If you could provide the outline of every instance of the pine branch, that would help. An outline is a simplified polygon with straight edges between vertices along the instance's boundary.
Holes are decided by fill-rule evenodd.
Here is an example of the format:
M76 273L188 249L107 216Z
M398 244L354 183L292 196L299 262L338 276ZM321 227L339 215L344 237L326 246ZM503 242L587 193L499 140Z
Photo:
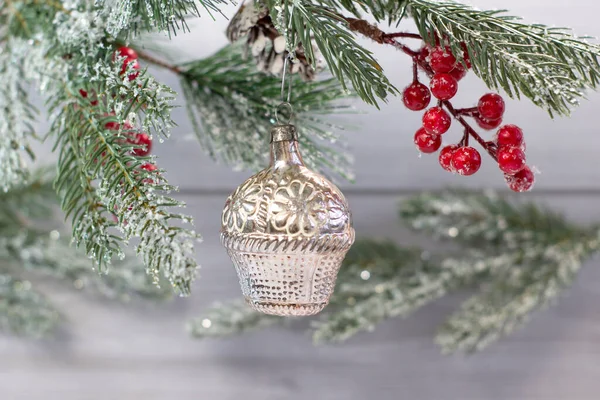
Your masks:
M123 31L129 34L143 30L151 32L156 30L167 32L169 36L176 35L180 31L184 33L189 32L188 19L201 16L204 9L213 20L215 14L222 14L220 7L229 4L229 0L107 0L102 0L100 3L107 18L107 32L116 37Z
M424 193L408 199L402 203L400 214L405 223L413 229L434 235L439 238L454 240L475 248L508 251L530 245L559 243L564 240L573 241L588 235L586 231L568 222L563 216L542 208L533 203L518 203L512 202L492 192L477 192L465 190L447 190L436 193Z
M57 91L51 109L57 114L49 134L56 138L59 155L59 170L55 186L61 196L63 209L72 220L74 238L95 260L101 271L114 256L123 257L120 242L137 236L140 240L135 252L143 259L149 273L157 280L160 271L181 294L188 294L197 266L193 257L193 242L199 238L195 232L174 225L174 221L191 222L189 217L172 213L169 209L184 205L164 194L177 189L167 184L162 170L150 171L142 166L154 163L152 159L133 156L132 151L137 147L128 140L129 135L142 131L166 136L173 123L170 118L172 90L159 84L144 71L132 82L127 78L134 70L120 74L121 60L96 65L93 76L87 78L85 83L76 76L69 77ZM95 104L71 88L73 83L82 85L88 93L94 93L99 101ZM118 216L118 222L114 223L109 219L112 212ZM124 129L126 122L132 125L131 132ZM118 228L122 235L118 237L112 228ZM111 124L119 126L118 130L110 128Z
M321 0L318 2L332 9L339 10L344 9L350 12L357 18L362 18L362 13L365 12L369 14L378 22L387 20L388 25L394 24L398 25L405 15L407 6L408 0L366 0L362 1L346 0Z
M355 273L349 276L349 271L340 276L339 293L334 294L335 299L331 304L335 307L322 320L315 323L313 338L316 343L325 342L339 342L344 341L362 331L373 331L376 325L387 319L408 316L421 307L458 289L470 286L488 273L487 264L475 264L472 259L461 260L449 258L442 261L417 258L408 262L405 258L376 258L359 274ZM391 262L393 267L390 274L381 273L380 269L388 267ZM347 266L351 270L356 266L351 264ZM368 242L367 245L377 245Z
M205 59L184 64L177 67L165 66L180 75L188 113L196 134L203 148L212 157L236 168L249 168L256 170L264 168L266 154L264 147L275 119L275 109L280 100L281 80L258 72L252 62L245 59L239 46L227 46L214 55ZM295 114L294 122L298 125L305 161L317 170L327 170L352 181L350 158L330 144L340 140L330 130L337 127L328 122L325 116L343 111L346 107L336 101L348 97L333 78L304 84L297 78L294 83L291 100Z
M313 325L315 342L344 341L360 331L369 331L385 319L408 315L421 307L454 291L469 287L479 288L481 292L470 299L441 327L436 339L445 352L480 350L527 321L531 314L556 300L563 290L571 285L584 261L600 248L599 230L577 227L568 223L563 217L530 204L516 204L492 195L457 190L434 194L424 194L408 199L402 209L402 216L416 229L456 239L467 247L451 255L432 255L417 249L405 249L392 243L367 240L357 241L348 254L338 275L336 289L329 306ZM195 322L197 337L230 335L261 327L266 316L251 311L235 311L240 305L215 307L209 311L210 327L198 328L201 318ZM231 329L229 315L236 312L235 329Z
M587 243L576 242L558 243L550 247L540 246L534 248L522 247L523 256L513 260L522 264L510 262L510 257L503 257L508 261L490 285L479 294L472 297L463 304L460 310L452 315L441 327L436 337L436 341L446 353L461 351L471 352L481 350L502 337L511 333L530 319L532 313L555 302L562 292L571 286L584 261L590 256L591 250Z
M539 207L532 203L516 204L491 193L485 194L466 191L446 191L438 194L425 194L413 197L404 203L401 210L402 218L414 229L433 234L437 237L452 239L476 249L486 255L494 256L496 260L488 285L482 287L482 292L464 303L460 311L453 315L442 327L436 340L446 352L479 350L509 333L529 319L531 313L555 301L563 290L571 286L583 262L598 250L598 237L596 229L582 228L569 223L563 216Z
M574 35L568 29L551 27L540 24L523 24L519 18L505 15L503 10L483 11L459 3L443 0L439 1L423 0L408 0L408 10L414 19L421 36L430 44L435 44L436 37L447 40L454 54L458 55L462 54L462 43L466 44L474 72L492 89L503 88L509 96L519 98L521 94L527 97L536 105L547 110L551 114L568 115L572 107L578 104L579 98L584 97L584 89L596 89L600 81L600 47Z
M262 314L255 311L249 307L242 301L232 301L224 304L218 303L208 310L205 316L188 321L187 326L187 330L190 335L197 338L222 337L228 337L268 327L278 323L282 323L284 319L279 317Z
M29 180L13 187L10 191L4 192L0 192L0 236L7 237L14 237L20 234L24 228L33 228L31 219L42 220L48 220L53 211L52 208L56 203L56 194L53 188L52 183L53 178L48 169L39 169L32 172Z
M126 302L130 300L132 296L157 300L170 298L172 292L168 286L157 286L152 278L147 274L144 266L137 260L133 254L128 254L124 260L116 262L113 268L105 274L99 274L93 267L92 263L85 253L71 247L69 236L61 237L58 231L45 232L27 230L17 236L9 238L0 238L0 258L4 263L8 263L30 271L70 282L76 289L86 289L110 299L114 299Z
M388 94L398 94L397 89L392 85L384 74L381 67L374 58L371 52L358 45L353 34L348 28L346 20L334 11L324 6L307 2L281 2L269 0L267 1L273 21L278 31L286 33L287 47L294 50L299 43L303 44L308 59L315 65L316 59L312 45L313 39L328 65L331 72L338 80L344 90L349 89L346 80L350 81L355 92L368 104L377 105L377 99L385 100Z
M426 304L454 290L470 285L488 273L488 269L494 266L492 261L485 263L475 263L470 259L447 259L440 263L428 259L421 250L400 247L390 242L381 242L370 240L360 240L355 243L347 255L338 275L336 289L323 318L313 324L314 331L313 338L316 343L344 341L360 331L370 331L379 323L386 319L401 316L406 316ZM190 331L193 336L201 338L210 337L229 336L283 322L285 319L272 317L254 311L237 301L224 304L218 304L209 309L205 315L190 322Z
M0 193L0 330L7 330L19 335L38 337L47 336L52 332L60 321L59 314L45 298L31 289L31 283L18 278L25 270L32 274L60 279L68 282L78 289L88 289L105 297L122 301L127 301L133 296L155 299L164 299L170 296L171 291L168 287L158 288L145 272L145 267L131 255L124 261L120 262L106 275L100 274L92 268L92 262L86 254L69 246L70 238L53 229L54 206L59 202L52 187L53 177L46 169L33 172L31 182L23 184L8 192Z
M0 193L0 270L17 273L22 268L72 282L78 288L90 288L106 297L127 300L133 295L151 298L167 298L171 292L168 287L158 288L145 272L145 267L131 254L123 261L119 261L107 275L100 274L92 268L92 262L86 254L70 246L70 238L54 229L55 206L59 202L52 185L53 175L48 169L40 169L33 172L31 181L8 192Z
M0 331L11 332L18 335L22 335L37 338L45 336L55 328L60 320L60 315L43 295L33 290L30 282L23 280L17 280L8 275L0 274Z
M19 39L11 39L5 45L0 54L0 107L0 159L0 189L6 191L19 182L26 180L28 176L28 170L24 154L28 154L30 158L34 159L33 151L29 148L29 140L35 137L33 126L37 111L29 101L27 91L25 87L26 77L22 66L27 60L26 44Z

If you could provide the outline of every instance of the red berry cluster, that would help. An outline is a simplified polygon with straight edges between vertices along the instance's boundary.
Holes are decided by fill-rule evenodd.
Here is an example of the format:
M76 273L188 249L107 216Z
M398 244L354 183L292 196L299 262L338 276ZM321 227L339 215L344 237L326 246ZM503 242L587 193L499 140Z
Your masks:
M132 150L132 155L140 157L144 157L150 154L152 146L152 139L147 133L141 132L134 132L133 127L130 122L126 121L123 124L123 129L127 137L127 142L139 146ZM124 57L121 70L121 74L126 74L129 64L133 63L132 68L136 70L140 69L137 53L131 48L123 46L117 49L113 55L113 60L119 57ZM105 124L105 129L117 131L121 129L121 124L114 121L110 121ZM157 167L150 163L144 163L141 168L148 171L155 171ZM140 72L136 72L128 75L128 79L131 81L135 80ZM80 95L84 98L88 98L88 92L80 88ZM98 104L98 100L94 99L91 103L94 107Z
M458 144L446 146L439 152L439 162L443 169L463 175L472 175L480 169L482 160L479 151L469 145L469 137L473 137L498 163L508 185L513 191L522 192L530 190L534 182L534 176L530 168L525 165L525 158L523 136L521 129L514 125L501 126L506 105L500 95L492 93L486 94L481 97L476 107L465 109L455 109L449 101L458 93L458 81L465 77L470 67L469 56L464 45L462 62L458 61L450 48L438 45L432 48L426 46L413 54L413 82L403 91L403 103L409 110L420 111L425 109L430 105L432 94L437 100L437 104L426 110L422 118L422 127L415 132L414 143L422 153L433 153L439 150L442 143L441 136L448 131L452 123L452 117L458 120L465 129L464 136ZM500 127L494 141L484 141L463 117L472 117L481 129L490 130ZM418 71L420 67L430 78L429 88L418 80Z

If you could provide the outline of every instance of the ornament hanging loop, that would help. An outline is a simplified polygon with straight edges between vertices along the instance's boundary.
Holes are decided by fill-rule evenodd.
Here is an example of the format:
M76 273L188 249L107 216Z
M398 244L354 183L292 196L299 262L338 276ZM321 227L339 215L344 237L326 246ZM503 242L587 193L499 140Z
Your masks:
M290 103L286 101L279 104L275 110L275 114L276 120L279 125L286 125L290 124L290 123L293 118L293 109Z
M292 82L292 75L291 73L292 69L291 60L293 55L289 52L284 61L283 74L282 72L281 95L281 101L283 102L278 105L275 111L276 120L278 124L290 124L291 120L292 120L294 115L292 106L290 102L291 98ZM285 91L286 78L288 79L287 96ZM288 63L289 65L289 77L287 73L288 70ZM287 119L284 121L279 117Z

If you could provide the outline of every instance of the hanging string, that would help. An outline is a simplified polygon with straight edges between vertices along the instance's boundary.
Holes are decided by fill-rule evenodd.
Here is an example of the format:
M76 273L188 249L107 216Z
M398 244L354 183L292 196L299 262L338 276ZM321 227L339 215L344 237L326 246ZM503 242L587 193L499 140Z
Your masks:
M281 92L281 103L277 106L275 114L278 123L282 123L279 117L280 111L287 109L289 114L287 120L283 123L287 124L292 120L293 114L293 110L292 106L290 102L291 98L292 83L293 79L292 72L293 63L291 62L292 56L289 52L285 58L282 75ZM287 96L285 91L286 77L288 80ZM289 63L289 77L287 72L288 68Z
M293 78L292 77L292 68L293 66L291 61L292 57L291 53L288 52L287 56L285 57L282 76L281 93L281 102L290 102ZM285 82L287 73L288 63L290 64L290 76L288 80L288 87L287 98L284 93L285 89Z
M291 103L290 104L293 77L292 73L293 63L292 61L293 53L288 47L286 57L285 56L282 74L281 91L281 102L277 107L275 113L276 119L278 123L281 123L279 116L281 110L287 109L288 117L284 124L289 124L293 117L293 109ZM287 0L284 0L284 22L287 27L289 21L288 14ZM285 93L285 89L286 77L288 81L287 97ZM286 49L288 46L290 38L286 36L285 38L286 42ZM289 77L288 74L288 64L289 66ZM291 12L293 14L293 4Z

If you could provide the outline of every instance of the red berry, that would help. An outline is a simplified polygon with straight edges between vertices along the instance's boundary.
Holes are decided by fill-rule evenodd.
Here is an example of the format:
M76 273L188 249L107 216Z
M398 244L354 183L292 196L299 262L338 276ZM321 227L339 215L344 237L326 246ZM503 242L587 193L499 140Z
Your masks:
M128 68L129 64L133 64L131 68L135 70L139 70L140 66L138 60L138 56L136 52L132 49L128 47L121 47L114 53L113 60L116 59L117 55L124 58L123 63L121 69L121 74L125 74ZM130 73L128 77L130 81L135 80L139 74L139 71L134 73Z
M110 121L106 123L105 124L105 129L114 130L118 130L122 127L121 126L118 122L114 121ZM123 129L128 130L132 129L133 127L129 121L125 121L123 124ZM113 114L111 113L111 115L115 115Z
M124 74L127 70L129 64L133 62L133 69L139 69L138 56L136 52L132 49L128 47L124 46L121 47L114 53L113 60L116 59L117 56L124 57L124 58L121 70L121 74ZM129 77L130 81L137 77L137 73L134 78L131 78L132 73Z
M148 134L144 133L136 133L135 136L128 139L129 142L136 145L144 146L145 147L140 147L133 150L133 154L136 156L146 156L151 153L152 144L152 140Z
M502 121L502 118L495 120L490 120L477 116L476 115L475 119L478 125L483 129L487 130L491 130L496 128L501 125Z
M504 173L512 175L517 173L525 167L525 153L519 147L511 146L504 146L498 150L497 156L498 162L500 168Z
M414 82L405 89L403 93L403 101L405 106L409 109L415 111L423 110L428 106L430 102L431 96L429 89L423 84L418 82Z
M121 125L117 122L113 121L108 121L110 122L105 123L105 129L112 130L119 130L120 126Z
M501 119L503 115L505 110L505 105L504 101L500 95L493 93L488 93L481 97L478 103L478 108L479 114L483 119L490 120L496 120Z
M530 190L534 184L535 178L533 173L529 167L525 166L522 170L517 173L513 175L505 174L505 180L510 189L516 192L525 192Z
M144 163L140 168L152 173L158 169L154 164L148 163ZM149 178L145 178L143 181L144 183L149 184L153 184L155 183L153 179Z
M87 98L88 94L87 91L86 91L82 89L79 90L80 95L84 98Z
M135 72L128 75L129 82L134 80L139 76L139 72ZM138 70L141 68L139 62L136 60L135 59L131 68L137 71ZM125 69L122 71L126 71L127 67L125 63L123 67Z
M468 71L467 70L462 64L458 63L457 63L453 70L452 69L449 73L457 82L459 81L465 77Z
M440 151L439 156L439 162L443 169L450 172L454 172L451 161L455 150L459 148L459 146L455 145L450 145L445 147Z
M429 57L429 63L432 70L436 73L448 73L454 68L456 63L456 59L453 55L448 48L445 49L441 47L436 47L430 50Z
M140 168L150 172L157 170L157 168L154 164L148 163L144 163Z
M430 88L433 95L440 100L448 100L455 96L458 90L458 84L457 80L447 73L436 73L432 78L430 82Z
M415 134L414 138L414 142L418 150L422 152L427 154L432 153L438 150L441 145L441 135L427 133L424 128L420 128Z
M447 132L450 127L451 123L451 118L449 114L440 107L435 106L429 109L425 112L422 119L423 127L428 133L433 134L437 134L439 135Z
M521 146L523 143L523 132L519 127L515 125L510 124L502 127L498 130L496 139L498 147L509 146Z
M467 176L476 173L479 169L481 165L481 157L479 152L475 149L471 147L461 147L456 150L452 156L451 164L453 168L458 174Z
M115 53L115 57L117 55L125 58L125 61L130 61L138 59L138 54L131 48L125 46L121 46Z

